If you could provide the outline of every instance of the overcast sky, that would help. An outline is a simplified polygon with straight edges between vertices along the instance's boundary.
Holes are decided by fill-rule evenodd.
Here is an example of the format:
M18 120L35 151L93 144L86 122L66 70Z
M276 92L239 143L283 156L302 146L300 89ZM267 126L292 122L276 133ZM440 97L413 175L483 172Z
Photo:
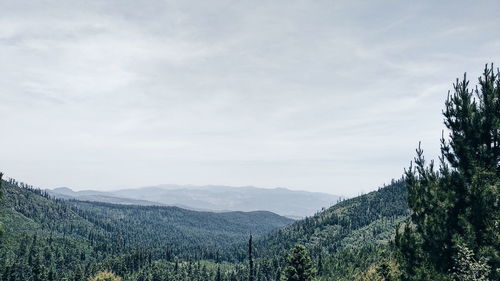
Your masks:
M77 189L111 189L163 184L217 184L241 186L282 187L350 196L369 191L400 176L411 160L420 139L430 159L437 154L442 127L441 108L454 79L468 72L474 85L486 62L500 63L500 1L347 1L123 1L42 1L0 0L0 168L8 176L45 188L66 186Z

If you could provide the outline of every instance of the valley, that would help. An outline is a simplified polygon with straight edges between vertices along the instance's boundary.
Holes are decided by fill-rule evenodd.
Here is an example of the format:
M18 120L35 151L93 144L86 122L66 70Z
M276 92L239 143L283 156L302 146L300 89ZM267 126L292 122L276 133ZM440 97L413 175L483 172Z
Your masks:
M247 250L248 237L252 234L256 268L255 275L262 280L274 280L284 265L283 258L289 249L298 243L304 244L310 251L315 263L322 259L325 277L339 276L338 272L329 272L326 268L342 267L352 277L361 272L378 259L389 255L389 241L394 235L395 227L408 216L408 207L405 202L406 191L402 182L398 181L371 193L341 202L304 220L296 221L265 211L241 212L201 212L174 207L121 204L54 198L45 191L28 187L11 180L2 184L4 195L1 205L0 217L5 233L0 238L0 252L3 262L1 270L7 280L20 280L33 274L34 259L43 267L43 276L52 276L53 280L77 280L95 274L99 268L108 268L128 280L203 280L216 278L218 270L225 280L246 280L248 255ZM345 268L348 263L338 266L351 255L359 257L368 253L370 258L357 267ZM142 279L156 274L169 277Z

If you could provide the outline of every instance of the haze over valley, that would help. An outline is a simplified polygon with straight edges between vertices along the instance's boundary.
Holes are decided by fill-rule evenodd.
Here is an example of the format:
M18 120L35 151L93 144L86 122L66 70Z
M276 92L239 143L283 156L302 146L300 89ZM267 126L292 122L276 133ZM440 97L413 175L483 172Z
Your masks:
M176 206L194 210L217 211L257 211L261 210L270 211L280 215L295 218L309 217L323 208L327 208L338 202L341 197L323 193L290 190L285 188L268 189L252 187L203 186L159 185L157 186L111 191L106 192L93 190L73 191L68 188L59 188L48 190L49 194L57 198L125 204L154 205Z

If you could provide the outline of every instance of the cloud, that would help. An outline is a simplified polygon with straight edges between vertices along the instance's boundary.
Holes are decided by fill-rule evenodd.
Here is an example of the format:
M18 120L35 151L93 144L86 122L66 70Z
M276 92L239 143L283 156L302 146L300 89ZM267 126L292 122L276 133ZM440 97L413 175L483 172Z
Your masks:
M403 168L412 159L415 146L421 139L430 156L436 156L442 127L440 112L447 92L455 78L465 71L472 71L469 77L478 77L483 65L500 57L496 12L500 5L493 1L480 6L463 1L452 5L423 1L409 5L392 1L369 3L358 1L208 1L150 1L140 4L135 1L54 1L2 1L0 8L0 124L4 133L0 139L1 167L9 175L44 187L105 188L131 187L164 183L279 186L349 195L369 190L400 176Z

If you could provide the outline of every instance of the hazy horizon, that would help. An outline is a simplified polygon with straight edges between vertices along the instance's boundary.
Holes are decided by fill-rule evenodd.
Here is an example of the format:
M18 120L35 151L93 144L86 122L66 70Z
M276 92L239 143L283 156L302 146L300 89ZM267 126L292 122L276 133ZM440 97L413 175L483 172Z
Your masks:
M217 185L213 185L209 184L205 185L199 185L185 184L181 185L175 184L157 184L159 185L144 186L140 186L124 188L116 187L105 187L87 188L85 187L75 188L68 186L61 186L48 188L46 189L54 190L60 188L68 188L76 192L81 191L96 191L111 192L123 190L137 189L154 188L171 188L173 189L178 188L182 189L197 188L216 187L229 188L245 188L268 189L285 189L293 191L301 192L324 193L332 195L343 196L342 194L334 194L330 192L312 191L301 189L294 189L286 187L272 187L250 186L239 186Z
M401 176L411 159L420 140L428 158L436 158L443 126L441 112L447 94L456 78L467 72L473 87L487 62L500 64L500 1L455 1L451 2L421 1L410 3L394 1L365 2L361 1L147 1L49 1L40 2L26 1L1 1L0 7L0 126L3 132L0 141L0 170L10 177L43 188L69 187L75 190L90 189L129 188L162 184L278 187L348 196L366 193Z

